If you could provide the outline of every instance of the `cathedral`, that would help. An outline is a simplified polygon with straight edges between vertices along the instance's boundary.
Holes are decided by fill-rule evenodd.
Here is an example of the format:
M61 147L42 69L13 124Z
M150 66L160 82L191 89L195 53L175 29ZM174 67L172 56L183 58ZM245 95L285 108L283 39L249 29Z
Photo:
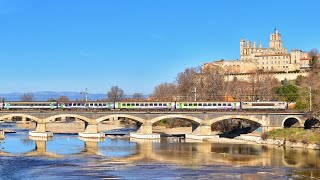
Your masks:
M296 49L289 52L285 47L283 47L281 35L276 28L273 33L270 34L269 47L265 49L260 42L258 46L256 42L251 42L244 39L240 39L240 60L224 60L216 61L211 63L207 63L202 66L202 70L204 73L212 68L222 68L226 73L235 74L249 73L257 71L257 70L265 72L290 72L299 71L304 68L308 68L310 58L306 55L308 54Z

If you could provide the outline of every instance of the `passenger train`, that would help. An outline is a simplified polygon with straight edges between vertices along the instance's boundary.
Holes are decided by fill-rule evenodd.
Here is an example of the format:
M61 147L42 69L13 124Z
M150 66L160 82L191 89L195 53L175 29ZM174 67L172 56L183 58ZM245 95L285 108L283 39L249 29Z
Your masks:
M165 101L159 102L151 102L147 101L141 102L125 102L95 101L87 101L83 102L78 101L62 102L21 102L5 101L0 104L0 109L3 110L25 110L30 109L53 110L57 109L68 110L82 110L80 109L87 110L91 109L98 110L183 110L247 110L284 110L288 109L288 103L283 101L268 101L234 102L212 102L208 101L204 102L178 102L180 101L172 102Z

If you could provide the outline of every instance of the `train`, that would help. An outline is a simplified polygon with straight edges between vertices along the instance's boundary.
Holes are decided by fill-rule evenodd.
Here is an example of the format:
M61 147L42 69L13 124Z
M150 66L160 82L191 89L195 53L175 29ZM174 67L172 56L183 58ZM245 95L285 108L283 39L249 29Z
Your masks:
M134 102L124 101L117 102L103 101L86 101L52 102L32 102L10 101L3 101L0 105L0 110L25 110L29 109L48 110L55 110L59 109L64 110L90 110L88 109L97 110L172 110L211 110L272 110L284 110L288 109L288 103L283 101L269 101L227 102L217 102L207 101L199 102L189 101L191 102L183 101L161 101L157 102L145 101Z

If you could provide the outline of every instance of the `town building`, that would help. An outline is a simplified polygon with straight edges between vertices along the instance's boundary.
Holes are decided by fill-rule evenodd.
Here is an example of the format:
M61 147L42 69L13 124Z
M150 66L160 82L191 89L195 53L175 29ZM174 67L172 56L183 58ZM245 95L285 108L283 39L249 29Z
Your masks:
M283 47L282 36L276 28L273 33L270 34L269 47L266 48L262 46L262 43L257 44L256 42L251 42L244 39L240 40L240 60L221 60L207 63L202 66L202 72L204 73L214 68L218 68L223 69L226 73L231 74L238 74L249 73L257 71L268 72L296 72L311 67L309 66L311 58L309 58L307 53L303 53L301 50L295 49L289 52L288 52L287 48Z

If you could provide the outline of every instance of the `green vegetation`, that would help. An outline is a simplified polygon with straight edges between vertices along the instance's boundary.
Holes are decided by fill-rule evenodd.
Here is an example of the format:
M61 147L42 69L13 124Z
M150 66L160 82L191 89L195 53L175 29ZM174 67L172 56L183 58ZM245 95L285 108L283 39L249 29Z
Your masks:
M283 86L277 87L275 91L277 95L279 95L282 100L285 101L289 102L293 102L297 101L297 100L299 97L299 92L297 87L293 85L285 85Z
M319 143L320 141L320 132L312 131L307 130L298 128L291 128L289 129L279 129L268 132L267 135L269 139L287 139L288 141L295 142L311 143Z

